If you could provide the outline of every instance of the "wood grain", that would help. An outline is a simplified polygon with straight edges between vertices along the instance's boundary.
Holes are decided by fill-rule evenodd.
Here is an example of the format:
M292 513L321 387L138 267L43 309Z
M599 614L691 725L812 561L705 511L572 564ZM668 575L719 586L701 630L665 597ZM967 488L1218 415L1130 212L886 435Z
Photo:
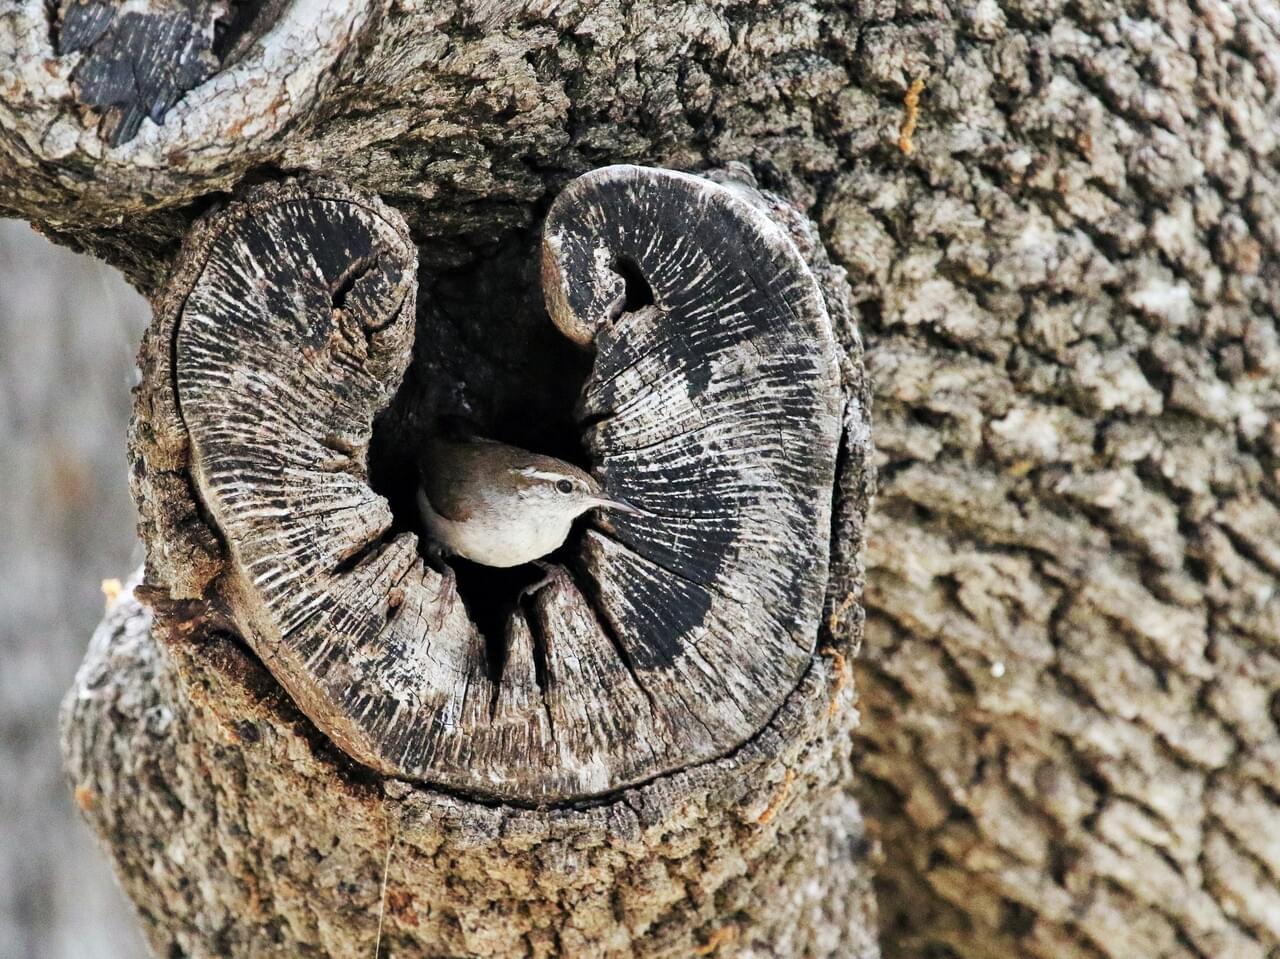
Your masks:
M608 489L644 510L637 518L597 522L570 550L569 572L514 609L497 644L482 635L463 601L422 558L415 532L399 532L388 502L369 486L368 459L374 419L390 403L410 360L414 329L415 256L401 220L378 202L330 185L271 187L209 219L186 251L147 349L152 359L139 403L152 456L139 487L152 543L152 571L178 595L205 595L226 615L311 720L351 756L382 773L517 802L543 803L597 796L723 755L758 733L810 666L823 607L843 395L824 295L796 245L752 188L653 169L614 166L585 176L567 188L548 216L543 256L551 314L574 339L594 338L595 360L579 405L590 455ZM174 550L176 530L194 513L206 517L214 547ZM182 501L184 475L199 505L193 510ZM627 286L650 303L628 310Z

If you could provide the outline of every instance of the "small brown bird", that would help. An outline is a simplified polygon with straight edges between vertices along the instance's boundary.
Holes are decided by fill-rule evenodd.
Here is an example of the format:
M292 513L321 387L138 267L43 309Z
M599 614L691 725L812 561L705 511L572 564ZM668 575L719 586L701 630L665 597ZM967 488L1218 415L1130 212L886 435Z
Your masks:
M481 438L451 439L437 436L427 443L421 463L421 482L416 500L427 531L442 551L493 567L510 567L538 560L564 543L577 516L598 507L628 513L640 512L625 502L607 497L599 483L584 471L559 459Z

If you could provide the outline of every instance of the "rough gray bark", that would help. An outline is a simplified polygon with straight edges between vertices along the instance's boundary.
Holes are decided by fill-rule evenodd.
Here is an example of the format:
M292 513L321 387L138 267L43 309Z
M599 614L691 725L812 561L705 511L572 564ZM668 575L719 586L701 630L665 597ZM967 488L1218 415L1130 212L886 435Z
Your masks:
M405 213L430 264L459 271L440 283L452 307L465 283L511 266L518 237L568 176L602 163L629 160L691 168L744 160L764 184L808 206L854 285L876 391L882 490L869 532L868 644L858 670L867 712L858 737L864 797L885 851L879 889L886 951L900 956L1267 956L1280 946L1280 863L1267 826L1275 817L1280 562L1274 546L1280 521L1280 273L1277 269L1277 22L1268 7L1240 2L888 3L526 5L515 13L487 5L424 4L375 17L310 121L188 169L177 163L162 176L180 184L123 201L84 163L10 164L11 207L115 261L148 288L163 275L202 191L225 189L266 165L325 171L380 195ZM40 144L0 117L1 149L20 162Z
M879 874L884 941L895 955L1098 957L1272 956L1280 946L1280 863L1268 824L1276 820L1280 570L1275 549L1280 511L1280 272L1277 268L1276 23L1272 12L1247 4L978 5L952 27L869 28L867 49L929 76L916 147L905 170L865 161L838 178L823 208L828 240L878 318L869 336L882 481L868 540L868 633L858 677L866 713L860 740L867 806L887 855Z

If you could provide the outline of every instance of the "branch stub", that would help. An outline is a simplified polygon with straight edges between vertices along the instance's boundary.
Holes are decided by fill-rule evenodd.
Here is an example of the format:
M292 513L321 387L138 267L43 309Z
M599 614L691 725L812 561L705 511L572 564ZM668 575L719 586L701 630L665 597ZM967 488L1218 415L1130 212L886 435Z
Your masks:
M544 229L543 275L549 313L566 336L595 347L595 362L579 403L588 450L607 489L645 512L594 522L573 551L573 576L559 578L508 619L502 663L487 662L485 639L421 557L413 533L394 533L388 503L369 487L367 458L374 417L387 406L410 360L413 332L416 253L398 216L374 200L327 183L268 187L204 222L187 248L157 314L135 432L152 571L176 594L198 591L227 612L239 632L317 726L352 756L381 772L508 801L542 803L593 797L725 755L760 732L812 663L827 581L833 486L845 395L822 289L791 238L751 189L661 170L611 166L577 179L554 202ZM206 517L226 549L212 576L183 578L185 550L163 552L174 515ZM152 495L187 478L195 504Z

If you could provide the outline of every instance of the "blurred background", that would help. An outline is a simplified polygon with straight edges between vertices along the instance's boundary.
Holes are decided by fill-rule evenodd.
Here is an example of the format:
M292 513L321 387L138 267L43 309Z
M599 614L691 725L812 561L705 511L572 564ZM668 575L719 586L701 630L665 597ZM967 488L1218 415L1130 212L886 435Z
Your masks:
M0 957L7 959L134 959L146 955L129 909L93 839L74 807L60 766L57 710L104 608L103 580L125 579L142 558L127 483L125 437L137 344L150 312L145 302L112 269L53 245L21 222L0 219L0 652L0 927Z

